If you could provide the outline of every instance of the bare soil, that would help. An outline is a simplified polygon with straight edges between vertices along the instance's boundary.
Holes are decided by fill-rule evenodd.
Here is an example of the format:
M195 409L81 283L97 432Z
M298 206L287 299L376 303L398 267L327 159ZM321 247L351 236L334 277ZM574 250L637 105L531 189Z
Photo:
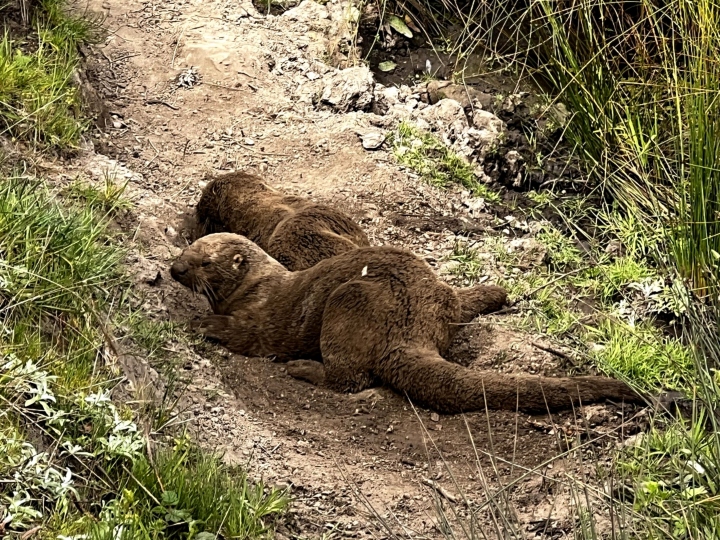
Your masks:
M366 229L373 245L391 244L410 248L439 270L463 231L457 220L463 218L473 225L468 238L481 246L486 235L501 234L503 226L496 216L477 209L466 191L434 189L399 167L388 150L365 151L355 130L368 124L368 115L356 111L344 114L316 110L304 90L309 70L321 76L332 69L321 61L335 45L337 19L260 16L250 3L209 0L148 1L134 0L89 0L89 10L106 15L107 39L87 49L87 75L111 114L111 126L92 135L92 143L75 160L43 164L61 180L79 176L99 182L108 174L128 184L126 193L135 206L119 220L129 251L127 263L135 278L141 308L152 320L190 323L208 311L207 303L170 279L169 265L187 243L195 204L208 174L247 167L265 176L274 187L334 205L351 214ZM607 450L638 428L637 411L620 405L599 405L550 417L498 412L445 416L414 408L402 397L382 388L355 395L339 395L293 379L273 360L237 356L199 340L178 340L168 345L167 355L177 366L179 377L188 381L176 414L206 447L223 452L231 463L247 465L252 475L274 485L290 486L294 502L290 516L280 525L279 536L308 537L333 532L342 536L387 536L366 502L397 532L437 538L440 534L435 507L437 493L427 481L436 482L451 498L465 494L471 505L455 504L461 518L503 487L514 508L519 530L526 536L571 537L574 526L567 489L560 484L568 471L584 471L578 459L554 458L568 448L563 438L585 445L579 455L607 455ZM568 372L564 357L547 351L544 338L516 330L502 313L470 324L457 338L449 359L477 368L554 375ZM179 89L176 78L193 65L200 72L200 84ZM490 256L486 283L491 283L501 271ZM477 514L491 536L489 505ZM326 10L341 14L343 5L330 0Z

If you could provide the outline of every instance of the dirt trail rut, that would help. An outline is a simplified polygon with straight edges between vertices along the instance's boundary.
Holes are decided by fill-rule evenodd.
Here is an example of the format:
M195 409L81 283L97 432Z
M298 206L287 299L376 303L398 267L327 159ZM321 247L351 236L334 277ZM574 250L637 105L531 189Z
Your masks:
M94 137L94 152L87 151L70 166L56 169L68 178L80 175L100 180L109 172L129 181L127 192L135 206L121 224L131 249L128 262L144 300L142 308L152 319L188 323L208 310L206 303L170 280L169 264L187 242L189 220L207 174L248 167L263 174L274 187L338 206L360 222L374 243L408 246L438 269L456 241L452 218L465 217L480 229L492 227L494 218L469 204L467 192L431 188L397 167L390 152L364 150L356 131L369 127L371 114L317 110L312 103L311 83L335 71L319 60L342 41L343 5L332 0L324 7L310 3L276 18L260 16L251 4L205 0L176 1L90 0L90 10L106 14L107 40L88 49L88 76L107 106L112 125ZM573 432L576 421L572 414L535 418L503 412L440 417L422 409L415 412L403 398L381 388L355 396L337 395L287 377L280 363L229 354L204 342L187 346L177 342L170 354L182 360L182 375L191 380L178 409L203 444L224 452L233 463L249 463L251 473L272 484L292 486L295 516L279 534L309 536L332 530L343 536L386 535L366 519L367 510L353 495L357 488L380 514L422 536L438 537L432 489L427 486L428 478L452 493L459 493L433 446L440 450L473 505L485 501L483 481L495 490L558 453L557 432ZM468 327L459 337L452 358L480 369L562 374L562 359L532 345L540 338L507 329L500 315ZM575 465L560 461L527 477L508 490L523 528L551 521L555 537L571 533L572 526L550 478ZM615 443L615 431L626 413L611 405L586 408L577 421L589 420L591 434L602 438L590 448L597 451ZM491 467L487 454L496 455L496 468ZM177 86L182 73L189 88ZM470 443L471 432L479 458Z

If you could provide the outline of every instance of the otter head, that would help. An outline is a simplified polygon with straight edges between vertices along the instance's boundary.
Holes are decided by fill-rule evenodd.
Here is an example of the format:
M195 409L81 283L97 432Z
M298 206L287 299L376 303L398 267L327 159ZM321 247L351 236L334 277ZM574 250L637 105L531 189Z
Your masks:
M196 292L205 294L213 307L227 298L239 287L250 273L258 270L265 273L284 269L279 263L270 257L254 243L243 236L229 233L216 233L200 238L184 250L178 259L171 266L171 277ZM268 272L263 271L267 268Z

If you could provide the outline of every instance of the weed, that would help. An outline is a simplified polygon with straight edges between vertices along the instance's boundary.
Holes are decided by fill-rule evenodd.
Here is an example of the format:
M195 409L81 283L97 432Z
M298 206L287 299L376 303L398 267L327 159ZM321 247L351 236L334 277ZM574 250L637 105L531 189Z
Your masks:
M144 456L136 460L120 497L103 508L100 523L91 526L90 538L113 540L121 529L124 538L158 538L184 536L199 538L215 538L217 534L227 538L256 538L267 532L266 520L286 509L287 500L282 492L273 489L265 493L262 484L251 484L242 472L228 467L217 457L204 453L186 439L178 439L173 448L160 450L152 462Z
M283 510L286 500L276 491L265 492L263 485L250 483L241 471L231 470L187 441L167 451L157 442L155 462L146 453L149 443L134 421L135 413L125 406L116 406L110 398L114 375L105 361L109 328L114 318L110 306L123 307L121 291L129 285L120 265L123 253L96 210L76 204L66 209L37 179L9 178L0 183L0 314L3 324L0 336L0 436L0 474L11 481L0 483L0 519L5 531L20 536L41 526L51 537L89 534L91 538L128 538L150 540L175 537L182 531L250 538L265 532L268 518ZM148 325L146 333L132 338L156 346L172 329L164 325L157 329ZM41 440L48 451L39 449L31 440Z
M595 340L596 344L591 350L591 354L602 369L610 373L620 374L646 389L662 388L678 390L688 388L692 378L693 366L691 351L675 339L662 336L661 332L650 324L645 323L632 326L621 322L606 320L596 329L588 329L590 334L589 338Z
M483 269L483 263L476 250L470 246L467 242L456 242L450 255L445 260L450 261L449 272L459 278L466 284L474 284L478 279Z
M500 196L485 185L477 180L472 166L463 158L449 149L441 140L429 133L423 132L407 122L401 122L390 138L394 154L399 163L407 166L421 176L425 181L440 187L445 187L451 183L457 183L468 189L475 195L494 203L500 202Z
M546 247L551 265L558 270L566 270L577 266L581 261L581 255L574 242L558 230L549 226L547 226L536 235L537 240Z
M88 122L82 117L80 93L73 83L73 75L78 63L77 46L92 35L92 26L85 20L67 16L63 10L64 0L44 0L37 11L35 26L37 30L37 43L32 45L12 40L7 30L0 40L0 129L16 138L59 148L75 147Z
M535 209L542 209L548 207L554 199L552 192L546 191L542 191L540 192L532 190L527 193L528 198L536 204Z
M81 200L83 205L97 211L102 215L112 216L121 210L125 210L131 207L130 201L124 197L124 193L127 186L127 182L121 185L116 182L113 174L105 172L102 184L98 187L88 183L77 180L70 184L65 193L68 198Z
M169 341L177 338L178 325L171 321L157 321L148 319L142 312L135 311L127 318L127 324L130 329L130 334L135 342L145 350L149 356L163 356L165 352L164 348Z

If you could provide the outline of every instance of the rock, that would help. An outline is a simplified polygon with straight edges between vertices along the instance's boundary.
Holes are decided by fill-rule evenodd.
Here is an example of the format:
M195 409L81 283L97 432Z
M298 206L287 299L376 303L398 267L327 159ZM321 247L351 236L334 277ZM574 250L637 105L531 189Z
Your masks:
M374 101L372 107L373 114L381 115L385 115L394 107L400 104L399 91L397 87L386 87L380 84L376 84L374 91Z
M476 129L489 131L495 133L502 133L505 129L505 124L502 120L492 113L488 111L478 109L473 112L472 117L472 124Z
M524 168L524 159L520 153L516 150L510 150L505 154L503 162L500 168L503 179L502 181L509 183L514 187L521 187Z
M618 257L624 255L624 248L621 242L617 240L611 240L605 248L604 252L612 257Z
M305 0L297 5L297 2L284 2L287 4L296 6L282 14L282 16L288 19L308 24L312 26L315 22L329 19L329 13L326 7L311 0Z
M340 70L325 77L324 84L320 93L312 100L317 108L326 108L343 113L357 110L364 111L370 109L374 99L374 84L373 75L367 67L359 66Z
M446 143L451 143L463 134L469 127L466 115L461 105L457 101L450 99L443 99L433 105L427 107L417 113L418 125L422 126L421 122L425 122L430 129L442 133Z
M377 131L370 131L364 133L360 135L363 147L367 150L374 150L380 148L384 142L386 137L385 137L384 133Z
M434 104L444 99L452 99L460 103L465 110L476 108L488 109L492 105L493 97L489 94L482 92L471 86L466 86L455 84L449 81L431 81L427 86L427 94L429 103Z
M471 215L477 216L483 212L486 208L486 203L484 199L480 197L474 197L462 202L468 209Z
M507 245L507 249L508 253L515 254L518 258L518 266L522 266L531 267L543 264L547 256L547 249L539 242L533 238L518 238L510 241Z

